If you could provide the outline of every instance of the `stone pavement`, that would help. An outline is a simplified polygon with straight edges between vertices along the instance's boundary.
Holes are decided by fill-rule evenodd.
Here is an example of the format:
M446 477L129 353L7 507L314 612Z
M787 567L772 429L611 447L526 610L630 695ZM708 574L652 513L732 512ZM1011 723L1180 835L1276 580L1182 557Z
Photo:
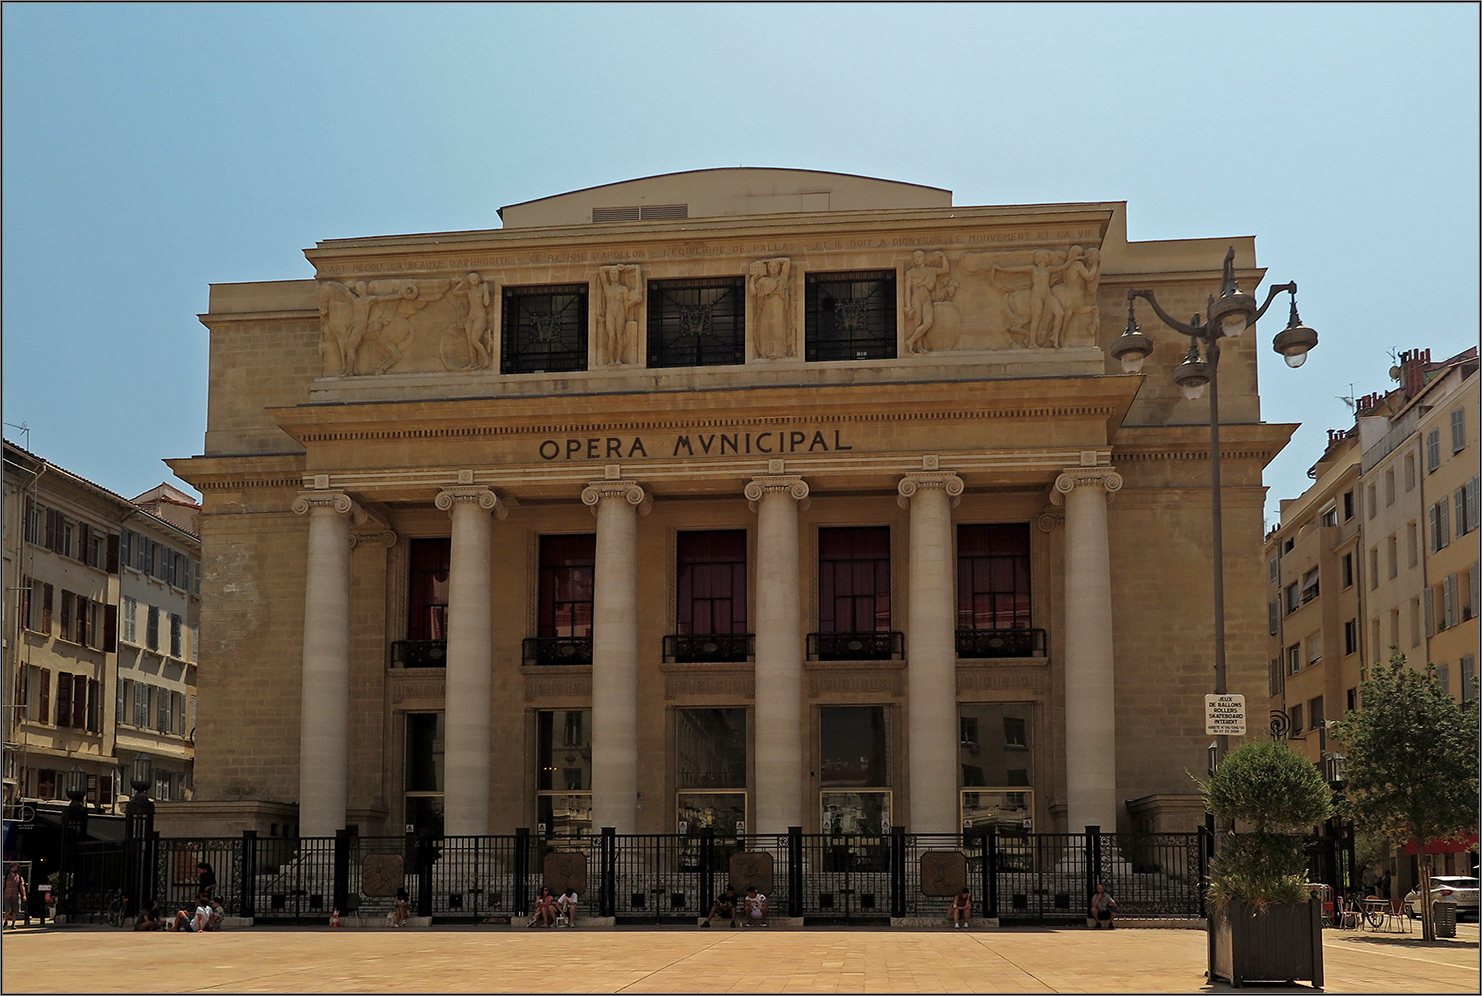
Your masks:
M212 993L217 992L558 993L1075 992L1177 993L1227 991L1204 980L1205 934L1190 930L1088 930L1019 928L994 931L817 929L757 930L642 929L546 931L454 927L411 931L259 928L201 935L142 934L99 928L64 928L6 931L3 944L3 990L6 994L79 991ZM1456 938L1427 945L1414 936L1325 931L1327 992L1478 992L1478 930L1463 923Z

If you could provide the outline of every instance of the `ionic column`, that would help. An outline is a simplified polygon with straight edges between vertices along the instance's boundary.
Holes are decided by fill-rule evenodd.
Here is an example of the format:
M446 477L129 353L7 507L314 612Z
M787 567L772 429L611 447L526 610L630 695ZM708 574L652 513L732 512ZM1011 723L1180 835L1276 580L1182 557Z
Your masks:
M332 836L346 824L348 771L351 550L350 520L364 521L364 512L342 491L320 490L301 492L290 507L295 513L309 515L308 557L305 586L300 729L300 835L308 837Z
M490 803L492 645L491 512L503 519L509 512L493 491L482 487L460 487L443 490L435 497L435 506L452 514L445 683L444 822L447 835L487 835Z
M1052 501L1065 506L1065 738L1068 828L1075 829L1094 824L1106 829L1116 828L1118 812L1115 749L1115 693L1111 585L1106 504L1108 496L1123 487L1122 476L1107 468L1069 468L1056 479Z
M959 826L958 787L958 730L955 631L956 614L951 511L964 487L961 479L949 473L911 475L898 482L899 504L910 509L908 636L907 648L909 712L908 733L910 828L917 833L955 833Z
M755 748L756 768L755 833L785 834L790 826L803 826L804 765L801 613L798 511L807 507L808 485L798 476L755 477L743 491L758 516L755 628Z
M621 480L594 481L582 492L581 501L591 507L597 519L594 583L592 673L592 818L594 828L612 826L621 834L635 833L638 780L637 512L647 512L650 503L639 483Z

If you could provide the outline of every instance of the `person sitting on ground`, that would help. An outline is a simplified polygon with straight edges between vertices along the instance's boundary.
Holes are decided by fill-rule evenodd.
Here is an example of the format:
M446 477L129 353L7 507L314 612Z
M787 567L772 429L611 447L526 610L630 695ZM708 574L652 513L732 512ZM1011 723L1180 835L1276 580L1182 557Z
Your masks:
M158 902L153 900L149 907L141 909L137 917L134 929L138 931L151 931L164 929L165 925L162 921L162 916Z
M747 887L744 902L747 918L746 922L747 926L768 926L769 903L766 896L760 893L754 885Z
M205 904L210 911L204 929L214 931L222 930L222 923L224 916L224 909L216 899L210 897Z
M566 927L575 927L575 917L579 898L574 889L568 888L556 899L556 907L558 915L558 921L564 920Z
M729 918L733 929L738 925L738 915L740 907L739 898L733 886L728 884L724 892L717 897L708 915L701 924L701 928L711 928L714 917L721 915Z
M954 929L966 928L970 925L971 913L971 900L969 891L965 886L953 900L949 913Z
M411 915L409 903L409 895L404 887L397 890L393 904L388 914L388 921L392 927L402 927L409 920Z
M529 925L532 927L539 926L554 927L556 918L555 900L548 887L543 887L540 896L537 898L533 917Z
M1090 916L1095 920L1094 929L1101 929L1104 923L1108 929L1115 929L1114 918L1114 911L1117 904L1113 897L1106 890L1104 884L1098 883L1096 887L1096 892L1091 901Z
M178 911L172 923L167 929L171 931L204 932L211 915L211 908L203 903L195 908L194 913L183 909Z

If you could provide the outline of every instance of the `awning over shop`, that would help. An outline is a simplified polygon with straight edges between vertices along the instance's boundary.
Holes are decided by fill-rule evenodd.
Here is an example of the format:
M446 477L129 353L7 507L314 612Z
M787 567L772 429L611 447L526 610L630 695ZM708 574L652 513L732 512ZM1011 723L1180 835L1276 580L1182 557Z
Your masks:
M1457 840L1447 841L1431 841L1426 845L1425 853L1432 854L1461 853L1478 849L1478 835L1474 833L1468 837ZM1418 855L1419 851L1416 843L1412 841L1406 844L1403 852L1407 855Z

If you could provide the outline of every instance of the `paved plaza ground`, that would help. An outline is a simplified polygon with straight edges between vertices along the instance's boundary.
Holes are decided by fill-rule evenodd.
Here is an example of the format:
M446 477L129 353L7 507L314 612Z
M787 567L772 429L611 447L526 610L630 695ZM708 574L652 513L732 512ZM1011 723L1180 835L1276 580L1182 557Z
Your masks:
M3 945L3 989L6 994L41 992L199 993L233 992L666 993L957 992L1068 992L1174 993L1227 991L1228 986L1209 986L1204 978L1205 934L1194 930L1007 929L998 931L816 929L756 930L642 929L547 931L455 927L424 930L253 929L197 935L142 934L97 927L7 930ZM1326 992L1352 993L1478 992L1478 929L1463 923L1456 939L1425 943L1416 936L1325 931ZM1302 985L1265 991L1306 990Z

